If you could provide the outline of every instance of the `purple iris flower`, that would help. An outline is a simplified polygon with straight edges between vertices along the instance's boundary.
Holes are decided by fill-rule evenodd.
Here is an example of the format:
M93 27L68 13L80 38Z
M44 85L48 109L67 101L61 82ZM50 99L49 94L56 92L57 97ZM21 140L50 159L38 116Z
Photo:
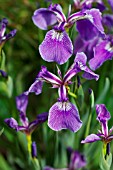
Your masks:
M43 169L45 170L76 170L82 168L86 166L86 161L85 156L77 151L75 151L71 149L70 161L69 162L68 168L55 169L51 167L47 166Z
M17 131L21 131L28 135L32 133L36 128L38 125L46 121L48 117L48 113L45 113L39 114L35 120L31 122L29 122L28 118L26 116L26 110L28 102L28 96L27 96L23 94L19 96L16 99L17 109L19 110L20 114L20 120L22 124L23 125L18 125L17 121L13 118L8 118L4 120L7 125L11 128L15 129Z
M16 32L16 30L15 29L11 31L7 34L5 35L6 28L8 23L8 20L5 18L1 20L0 25L0 49L4 44L5 42L11 38L13 38L15 36Z
M101 66L105 61L110 60L112 59L113 55L113 36L111 35L107 35L109 36L106 36L105 40L101 40L94 48L93 51L94 49L94 57L89 61L89 65L92 70L95 70Z
M86 139L81 141L81 143L90 143L98 141L102 141L106 144L110 143L111 141L112 139L113 141L113 135L111 135L111 133L113 129L112 127L108 132L108 121L110 118L111 117L110 114L106 108L104 104L97 104L96 107L97 119L99 122L101 126L101 131L100 129L98 134L92 134L86 137Z
M57 102L51 107L49 111L48 122L48 126L52 129L56 131L58 131L64 129L69 129L74 132L78 131L82 125L77 107L73 104L69 102L68 95L68 91L69 87L68 86L72 83L71 79L78 73L82 71L83 71L83 77L89 80L94 79L98 80L99 76L91 71L86 65L87 59L86 55L83 53L78 53L76 56L73 64L69 69L64 76L63 78L61 72L58 68L58 71L59 77L52 73L48 71L46 67L44 66L42 66L41 70L38 75L35 81L31 86L28 91L24 92L22 97L24 101L27 96L28 96L30 92L34 92L38 95L37 91L41 93L42 87L42 85L41 83L45 82L50 83L52 84L53 88L58 88L58 93L59 97ZM26 110L25 109L22 105L21 110L22 111ZM20 108L20 103L19 105L19 110ZM41 84L41 86L39 85L40 84Z
M81 34L85 34L85 37L89 36L94 38L96 36L95 35L99 34L99 33L103 35L104 34L104 30L101 21L101 14L99 10L97 9L88 9L81 11L75 13L70 15L70 11L67 20L62 10L61 6L57 4L53 5L52 4L47 8L41 8L35 11L33 16L32 18L35 25L40 28L44 30L45 30L51 25L55 25L52 30L48 31L42 43L39 47L39 51L41 55L42 58L46 61L50 62L54 61L58 63L59 64L64 64L71 56L73 52L73 46L71 40L66 32L66 30L72 26L73 26L74 23L77 22L77 28L80 33ZM83 21L87 23L85 27L84 25L85 24L79 21ZM92 33L90 30L90 34L88 34L88 29L92 30Z
M105 6L103 2L101 1L103 0L81 0L83 1L79 0L73 0L75 9L85 9L83 8L88 9L92 8L93 3L96 3L97 6L96 7L101 11L105 10Z

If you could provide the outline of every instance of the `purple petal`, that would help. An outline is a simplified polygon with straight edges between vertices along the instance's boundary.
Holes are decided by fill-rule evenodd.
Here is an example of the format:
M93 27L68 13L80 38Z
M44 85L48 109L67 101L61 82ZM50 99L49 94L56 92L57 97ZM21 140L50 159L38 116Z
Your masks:
M82 38L86 40L90 40L99 35L99 31L103 36L104 34L104 30L101 22L102 20L101 14L98 9L93 9L89 10L86 10L85 13L87 17L87 19L77 21L77 29L79 32Z
M74 60L75 64L76 62L81 64L82 65L86 65L87 60L87 56L82 52L79 53L78 52Z
M99 41L99 37L95 37L95 38L89 41L87 41L83 40L79 35L75 40L74 45L74 53L76 56L77 52L84 52L86 55L88 60L89 60L94 57L94 54L93 49L97 44Z
M105 61L113 59L112 58L113 54L113 50L111 46L111 43L108 41L107 40L100 42L94 49L94 58L92 58L89 62L90 68L93 70L95 70L101 66Z
M87 41L92 39L96 37L97 35L98 37L99 32L98 31L90 21L86 19L82 20L77 21L77 29L82 39L86 40Z
M1 40L4 35L6 29L7 23L8 25L8 20L5 18L1 20L0 25L0 38Z
M87 79L89 80L93 79L98 80L99 79L99 75L98 75L93 72L86 66L87 57L82 51L81 53L77 53L77 54L74 61L75 63L75 67L79 67L77 68L80 69L80 70L85 72L84 73L82 76Z
M48 71L46 67L44 65L43 67L42 65L41 70L38 75L39 79L40 77L41 79L46 81L52 84L54 84L58 85L62 84L62 81L58 78L60 77L58 77L54 74Z
M38 115L36 119L34 121L30 122L28 128L30 133L31 132L32 133L36 127L40 124L45 122L48 118L48 113L46 112L43 113Z
M113 15L111 14L106 14L103 16L103 20L102 20L104 25L108 27L109 27L110 31L112 27L113 29Z
M8 40L12 38L16 35L17 30L15 29L11 31L10 30L10 34L9 32L6 36L3 36L7 39L5 40Z
M1 75L6 78L8 77L7 73L5 71L1 70L0 71Z
M45 8L41 8L35 11L33 16L32 19L35 25L41 29L46 30L47 30L48 26L51 25L55 24L57 21L56 15L54 14L55 13Z
M97 120L100 121L100 122L105 120L105 121L110 119L111 118L110 114L107 109L105 105L103 104L97 104L96 106Z
M97 119L101 124L102 128L102 132L105 136L106 138L108 135L108 125L107 121L111 118L110 114L106 108L104 104L97 104L96 107Z
M36 142L32 142L32 156L33 158L37 157L37 151Z
M13 118L8 118L3 121L9 126L9 127L17 130L18 126L18 125L17 121Z
M28 96L27 95L23 93L24 94L22 94L17 97L16 98L16 104L17 108L21 114L21 112L25 114L26 114L26 110L28 103Z
M29 91L24 92L24 94L28 95L30 95L28 94L33 92L37 95L39 95L42 91L43 82L41 81L37 78L34 82L30 87L28 90Z
M45 166L43 170L56 170L54 168L47 166L46 167Z
M19 116L20 116L20 119L24 127L28 127L29 122L27 116L26 118L26 114L22 112L21 112Z
M83 140L80 142L84 144L85 143L90 143L95 142L101 140L101 138L94 134L92 134L88 136L84 139L86 140Z
M108 2L110 5L113 11L113 1L112 0L108 0Z
M88 17L88 18L90 21L97 29L101 34L104 34L104 29L102 25L102 16L100 15L102 15L100 11L97 9L92 9L90 10L86 10L85 12Z
M41 55L41 56L45 61L52 62L54 61L58 63L59 64L64 64L71 56L73 52L73 48L72 43L69 37L65 31L63 32L58 32L54 30L50 30L46 35L44 40L40 46L39 47L39 51Z
M82 125L82 121L80 119L78 111L75 105L69 102L57 102L50 108L49 113L48 122L48 126L52 129L56 131L59 131L63 129L69 129L74 132L76 132L80 129Z
M59 101L67 101L68 100L67 95L67 90L65 86L63 85L62 84L59 88L58 92L59 96Z
M77 169L87 166L86 165L86 161L84 155L83 155L76 151L75 151L73 152L72 152L69 166L69 169L74 169L72 170Z

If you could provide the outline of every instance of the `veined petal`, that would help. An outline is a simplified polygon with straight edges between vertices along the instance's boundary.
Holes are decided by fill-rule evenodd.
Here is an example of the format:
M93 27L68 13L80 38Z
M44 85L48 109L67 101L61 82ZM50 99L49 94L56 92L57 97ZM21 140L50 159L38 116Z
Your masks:
M111 117L110 114L106 108L104 104L97 104L96 107L97 119L101 124L102 128L102 132L105 136L106 138L108 135L108 121Z
M110 119L111 117L109 112L104 104L97 104L96 106L97 120L100 121L100 122L105 120L105 121Z
M80 20L85 18L85 14L81 11L79 12L77 12L69 16L67 20L67 23L70 25L74 24L76 21Z
M109 41L105 40L103 41L101 41L94 49L94 58L92 58L89 62L90 68L93 70L95 70L101 66L105 61L110 60L112 59L113 55L113 47L111 47L111 43Z
M104 29L102 25L102 16L100 15L102 15L100 11L97 9L89 9L91 10L86 10L85 12L89 20L97 29L101 34L105 34L104 31Z
M75 67L77 67L82 71L84 71L84 74L82 76L87 79L91 80L92 79L98 80L99 79L99 75L96 74L89 69L86 65L87 58L85 54L82 52L81 53L77 53L77 54L74 61L75 63Z
M36 127L43 123L47 120L48 116L48 113L46 112L39 114L35 120L29 123L29 124L28 128L30 133L32 133Z
M86 65L87 60L87 56L82 52L79 53L78 52L74 60L75 64L76 62L81 65Z
M41 29L46 30L47 30L48 26L51 25L55 24L57 21L56 15L55 15L53 11L48 10L50 9L43 8L41 8L35 11L33 16L32 19L35 25Z
M85 20L81 20L77 21L77 29L82 39L85 39L83 40L88 41L94 38L99 35L99 33L96 27L94 27L94 25L87 19L83 19Z
M76 68L75 69L73 64L66 73L63 79L63 82L66 83L71 80L71 78L75 76L80 70L81 69Z
M25 114L26 114L26 110L28 103L28 96L23 93L23 94L20 95L16 97L16 104L17 108L21 114L21 112Z
M50 108L49 113L48 122L48 126L52 129L56 131L59 131L63 129L68 129L74 132L76 132L80 129L82 125L82 121L80 120L79 113L75 105L69 102L57 102Z
M86 140L83 140L80 142L84 144L85 143L90 143L95 142L101 140L101 138L95 134L92 134L88 136L84 139Z
M66 20L66 18L62 10L62 7L58 4L53 4L55 5L51 4L50 5L48 8L49 10L53 11L56 15L58 22L65 22Z
M18 126L18 125L17 121L13 118L8 118L4 120L5 122L9 127L14 129L17 130Z
M28 90L29 91L24 92L24 94L28 95L30 95L28 94L33 92L37 95L38 95L42 92L43 82L44 81L42 81L37 78L36 79L33 84L32 84Z
M67 91L65 85L61 85L59 88L58 92L59 94L59 101L67 101L68 97L67 99Z
M44 65L43 67L42 65L41 70L38 75L39 79L41 78L43 80L48 82L52 84L60 85L62 82L59 77L58 77L54 74L48 71L46 67Z
M1 20L0 25L1 26L0 29L0 39L3 37L6 29L7 23L8 25L8 20L5 18Z
M45 61L52 62L56 62L61 65L62 64L64 64L71 56L73 52L73 48L72 43L69 37L65 31L61 32L56 31L54 30L50 30L46 35L44 41L42 43L39 47L39 51L41 55L41 56Z

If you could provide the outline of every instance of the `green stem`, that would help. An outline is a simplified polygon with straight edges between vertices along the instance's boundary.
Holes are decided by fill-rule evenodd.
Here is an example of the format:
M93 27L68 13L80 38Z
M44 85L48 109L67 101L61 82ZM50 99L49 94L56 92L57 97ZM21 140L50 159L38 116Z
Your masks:
M31 156L31 147L32 143L31 134L27 134L26 136L28 144L28 151L30 158Z
M77 94L76 96L72 91L71 93L69 86L68 89L68 94L76 99L77 98Z

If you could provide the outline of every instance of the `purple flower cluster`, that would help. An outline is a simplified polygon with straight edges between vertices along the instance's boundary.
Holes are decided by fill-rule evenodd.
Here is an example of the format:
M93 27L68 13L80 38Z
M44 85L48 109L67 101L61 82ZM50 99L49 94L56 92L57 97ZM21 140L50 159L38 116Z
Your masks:
M44 66L43 66L38 74L36 79L34 83L32 84L28 90L21 95L24 104L20 109L20 105L18 105L18 109L23 110L25 110L26 106L26 99L29 94L29 93L33 92L37 95L41 93L42 89L43 82L46 82L51 84L53 88L58 88L58 93L59 97L57 102L51 107L49 111L48 122L48 126L52 129L56 131L58 131L62 129L69 129L74 132L78 131L82 125L82 123L80 119L78 110L76 106L70 102L69 103L68 92L68 86L73 83L72 82L71 79L78 73L83 71L83 77L89 80L93 79L98 80L99 76L93 72L88 68L86 64L87 58L85 54L83 53L77 53L74 62L71 67L67 70L67 71L63 78L61 72L58 68L58 71L59 77L52 73L48 71L46 67Z

